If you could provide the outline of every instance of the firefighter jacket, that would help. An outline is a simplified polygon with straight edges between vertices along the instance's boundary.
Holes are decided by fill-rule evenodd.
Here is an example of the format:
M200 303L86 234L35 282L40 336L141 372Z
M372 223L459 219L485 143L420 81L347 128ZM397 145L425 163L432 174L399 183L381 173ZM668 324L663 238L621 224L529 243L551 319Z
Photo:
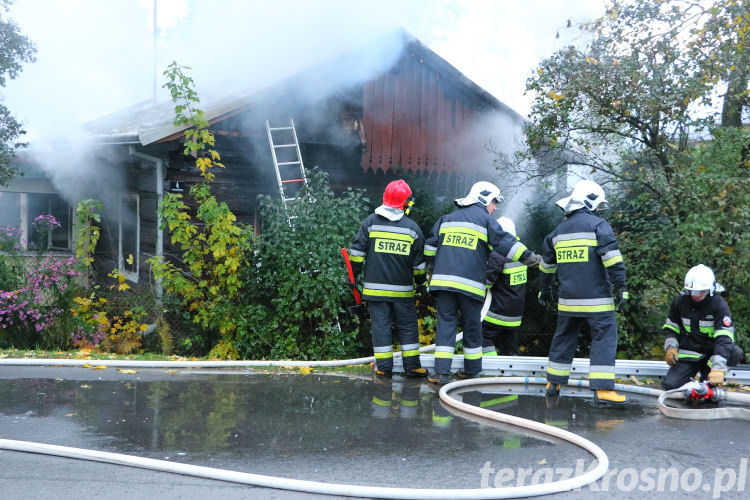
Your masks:
M429 285L430 291L443 290L461 293L477 300L483 300L486 292L486 267L489 254L493 249L513 261L518 261L528 250L525 245L503 230L495 219L490 216L485 207L478 203L468 206L459 208L451 213L440 217L432 229L431 234L425 244L425 254L428 264L434 264L432 275Z
M525 296L527 277L527 267L519 262L515 262L500 254L494 250L490 255L487 266L487 288L491 288L492 296L490 306L484 321L496 325L507 327L517 327L521 325L525 301Z
M364 266L364 278L362 292L363 299L384 301L411 300L415 297L414 282L421 285L425 280L424 239L423 233L417 224L407 216L385 218L376 211L364 220L350 249L351 261L354 273L357 277Z
M569 316L584 316L608 314L616 310L611 287L620 290L626 290L626 272L624 262L612 229L608 223L584 207L567 214L563 221L546 237L543 244L542 261L540 265L542 291L551 289L556 274L559 285L558 296L558 314Z
M707 296L696 304L689 295L680 294L672 301L667 319L663 327L665 338L665 350L671 347L678 348L678 360L699 360L705 356L710 356L710 367L726 371L728 362L734 341L734 326L730 310L723 298L717 295Z

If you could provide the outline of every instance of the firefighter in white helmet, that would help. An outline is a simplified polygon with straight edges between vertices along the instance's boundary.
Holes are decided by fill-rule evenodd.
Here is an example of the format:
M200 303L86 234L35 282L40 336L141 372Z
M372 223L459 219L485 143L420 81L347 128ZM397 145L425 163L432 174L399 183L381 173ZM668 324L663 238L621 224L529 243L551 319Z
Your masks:
M671 366L662 383L663 388L668 390L682 386L698 373L712 385L722 385L727 368L745 360L745 354L734 342L734 325L728 305L717 293L724 291L723 287L716 282L714 272L707 266L701 264L691 268L685 275L683 291L672 301L669 314L663 327L665 339L665 361Z
M617 332L615 308L624 306L628 298L625 265L611 226L595 213L606 203L604 190L596 183L587 179L577 182L571 195L556 202L564 212L564 220L544 239L541 270L540 304L549 304L552 300L555 277L558 284L557 325L550 347L547 374L547 398L558 398L561 383L567 384L581 328L587 323L591 332L589 383L594 393L595 403L603 405L619 405L627 403L627 397L614 391Z
M480 375L482 364L482 336L481 313L486 291L486 268L491 248L515 262L519 261L526 266L536 266L541 258L504 230L491 215L503 200L500 189L490 182L482 181L474 184L466 197L455 199L458 209L439 218L425 243L425 255L428 265L433 267L429 287L430 292L435 294L437 314L435 361L435 371L428 376L428 381L441 385L449 382L460 312L463 327L464 367L457 375L461 378L470 378Z
M483 349L483 356L497 356L498 352L503 355L520 356L518 337L518 330L521 324L525 302L525 297L527 277L527 266L519 262L512 261L498 252L493 250L489 258L487 266L487 282L489 306L482 323ZM502 216L497 219L502 229L510 234L518 240L515 224L510 218Z

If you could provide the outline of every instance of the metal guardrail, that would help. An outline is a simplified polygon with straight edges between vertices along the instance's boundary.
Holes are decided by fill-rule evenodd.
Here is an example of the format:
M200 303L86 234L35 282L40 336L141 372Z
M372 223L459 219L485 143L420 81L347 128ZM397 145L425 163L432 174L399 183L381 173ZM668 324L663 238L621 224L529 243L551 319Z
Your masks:
M494 376L525 376L546 377L546 372L548 361L548 357L516 356L494 356L482 358L483 375ZM623 360L617 359L615 365L615 376L620 379L626 379L633 377L640 379L655 379L662 380L669 368L665 361ZM750 385L750 365L739 365L728 369L726 376L728 382L746 385ZM570 378L586 378L589 370L589 358L573 358ZM429 369L434 368L434 356L422 354L420 358L422 367ZM452 367L454 371L463 369L463 355L456 355L453 359ZM404 372L400 356L393 356L394 372Z

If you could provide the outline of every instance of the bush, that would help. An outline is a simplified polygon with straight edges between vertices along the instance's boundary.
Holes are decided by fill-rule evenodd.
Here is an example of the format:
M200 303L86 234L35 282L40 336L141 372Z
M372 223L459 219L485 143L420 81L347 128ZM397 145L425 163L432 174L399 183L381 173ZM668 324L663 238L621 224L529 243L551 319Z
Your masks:
M294 226L290 227L286 213L277 197L261 196L262 235L252 238L252 255L250 264L240 269L243 311L238 321L235 346L243 358L259 359L264 357L305 359L348 358L362 353L359 318L346 313L346 307L354 302L350 290L344 283L346 272L340 249L348 247L367 211L368 201L363 192L349 189L339 197L334 196L325 173L312 171L304 196L294 205Z

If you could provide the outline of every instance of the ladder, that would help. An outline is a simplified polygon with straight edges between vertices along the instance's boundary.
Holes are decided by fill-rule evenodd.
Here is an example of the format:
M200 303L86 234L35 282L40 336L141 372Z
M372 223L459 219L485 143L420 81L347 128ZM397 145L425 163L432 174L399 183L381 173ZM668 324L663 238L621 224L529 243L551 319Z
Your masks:
M278 127L271 127L266 119L265 124L272 155L277 181L283 206L286 212L289 225L293 227L293 221L296 217L294 213L294 204L300 199L307 184L304 166L302 159L293 118L288 126Z

